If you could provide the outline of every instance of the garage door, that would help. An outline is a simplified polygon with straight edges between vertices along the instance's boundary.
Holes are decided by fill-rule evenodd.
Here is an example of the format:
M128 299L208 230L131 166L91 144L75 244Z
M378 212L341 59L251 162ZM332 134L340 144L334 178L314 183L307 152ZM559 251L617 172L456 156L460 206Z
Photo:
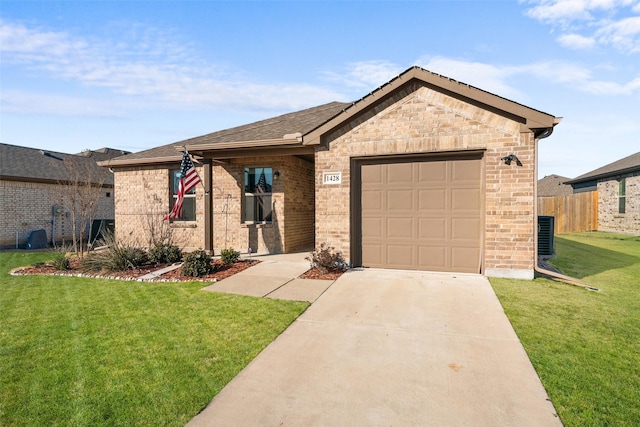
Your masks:
M363 266L385 268L479 273L481 263L482 209L482 162L480 158L443 160L409 160L360 165L361 189L361 260Z

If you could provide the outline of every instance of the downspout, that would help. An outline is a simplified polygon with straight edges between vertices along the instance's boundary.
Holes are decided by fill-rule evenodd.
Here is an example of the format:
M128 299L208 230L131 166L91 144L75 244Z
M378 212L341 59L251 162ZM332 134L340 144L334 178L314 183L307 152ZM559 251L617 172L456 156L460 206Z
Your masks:
M575 278L553 271L542 268L538 264L538 207L537 198L538 155L538 143L540 140L550 136L553 131L553 127L542 130L540 133L534 132L534 150L535 154L534 169L534 210L533 208L534 217L534 271L548 278L558 280L572 285L577 286L593 291L599 291L599 289L591 286ZM558 121L554 124L559 124L559 119L555 119Z

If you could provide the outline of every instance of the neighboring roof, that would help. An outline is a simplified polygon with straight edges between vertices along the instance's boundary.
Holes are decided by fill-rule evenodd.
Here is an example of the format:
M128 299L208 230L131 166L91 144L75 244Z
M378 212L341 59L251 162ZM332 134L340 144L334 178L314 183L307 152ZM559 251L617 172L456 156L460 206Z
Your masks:
M106 148L93 151L89 150L79 154L70 154L0 143L0 179L16 181L42 182L55 183L64 182L69 176L67 165L72 161L78 161L87 166L94 176L98 176L105 169L97 165L96 161L123 155L125 151ZM108 172L104 185L113 185L113 175Z
M228 150L245 150L253 148L288 149L294 150L319 144L322 136L390 96L397 90L412 81L417 80L433 89L510 118L520 123L523 131L530 130L535 132L537 138L543 138L551 134L553 127L559 123L561 119L474 87L418 67L412 67L356 102L350 103L334 102L292 113L170 144L101 163L101 165L113 167L143 164L163 163L180 161L180 150L185 148L197 154L215 150Z
M620 175L637 171L640 171L640 152L639 152L611 163L587 173L567 182L567 184L577 184L583 182L595 180L612 176Z
M553 174L553 175L546 176L542 179L538 180L537 189L537 197L549 197L573 194L573 188L569 185L564 184L569 180L569 178Z

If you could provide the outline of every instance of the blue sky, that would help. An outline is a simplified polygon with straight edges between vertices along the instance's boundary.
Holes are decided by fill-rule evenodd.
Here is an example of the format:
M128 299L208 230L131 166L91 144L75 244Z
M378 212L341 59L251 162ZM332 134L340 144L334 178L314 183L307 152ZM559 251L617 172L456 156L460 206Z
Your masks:
M565 117L552 136L540 142L539 177L555 173L572 178L640 150L640 0L387 1L64 1L0 1L0 142L72 153L104 147L138 151L327 102L357 100L414 64L557 116Z

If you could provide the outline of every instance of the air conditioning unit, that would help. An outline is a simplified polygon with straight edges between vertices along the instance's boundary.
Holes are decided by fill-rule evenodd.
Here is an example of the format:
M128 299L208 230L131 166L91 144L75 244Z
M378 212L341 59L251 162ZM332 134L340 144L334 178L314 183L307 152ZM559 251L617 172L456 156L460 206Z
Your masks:
M538 216L538 255L547 255L549 256L554 254L554 216Z

